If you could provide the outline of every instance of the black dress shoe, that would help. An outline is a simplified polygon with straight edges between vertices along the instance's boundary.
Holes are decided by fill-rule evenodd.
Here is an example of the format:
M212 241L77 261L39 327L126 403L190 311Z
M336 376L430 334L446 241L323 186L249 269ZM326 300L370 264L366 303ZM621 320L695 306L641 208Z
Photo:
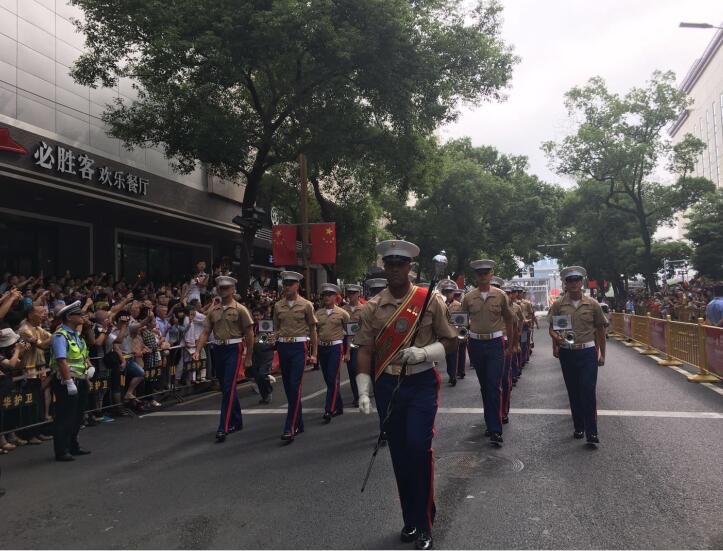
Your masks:
M495 432L491 434L490 438L491 442L498 444L499 444L503 443L503 439L502 434Z
M218 431L215 436L216 440L218 443L222 443L225 442L226 438L226 433L222 431Z
M588 434L586 438L587 443L594 444L599 444L600 442L599 438L597 434Z
M463 379L465 378L465 374L463 373L461 374L459 374L457 378L459 379Z
M451 385L449 386L455 387L457 383L457 380L455 379L451 379L449 383Z
M332 416L335 417L343 415L343 410L340 410L333 413Z
M304 432L304 429L302 428L298 428L294 431L294 435L298 435Z
M288 442L292 442L294 439L294 434L293 434L290 432L284 432L281 437L281 440Z
M404 526L401 532L400 536L400 540L405 543L410 543L416 540L418 536L418 531L416 527Z
M433 539L430 533L420 532L415 542L415 549L420 550L429 550L433 548Z
M330 423L332 418L332 417L331 413L327 412L326 411L323 415L323 419L326 424Z
M78 448L79 449L72 450L70 451L70 455L74 456L78 456L87 455L91 454L91 451Z
M574 439L582 439L584 435L584 432L582 431L574 431L573 436Z
M65 455L57 456L56 455L55 460L59 462L68 462L73 461L76 459L74 457L69 454L63 454Z
M509 422L509 418L508 416L504 416L502 419L502 424L508 424Z
M233 426L229 427L227 435L232 433L241 431L243 429L243 425L235 425L237 426Z
M492 432L488 430L485 430L484 435L486 437L490 437L492 434Z

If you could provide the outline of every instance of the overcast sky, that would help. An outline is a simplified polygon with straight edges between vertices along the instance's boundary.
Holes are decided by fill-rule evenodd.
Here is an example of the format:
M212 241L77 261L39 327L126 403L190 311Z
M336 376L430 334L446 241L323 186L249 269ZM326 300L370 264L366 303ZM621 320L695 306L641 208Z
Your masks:
M531 172L550 182L566 183L551 171L539 145L544 141L561 138L569 132L570 126L563 103L564 93L574 86L582 84L595 75L603 76L612 90L623 93L633 86L643 85L655 69L673 70L680 81L714 35L715 30L677 28L680 21L704 22L719 25L723 19L723 0L502 0L504 21L502 33L504 40L513 46L521 61L514 69L507 100L501 103L486 103L478 107L463 108L458 121L439 130L443 139L470 136L474 145L491 145L505 153L526 155L530 161Z

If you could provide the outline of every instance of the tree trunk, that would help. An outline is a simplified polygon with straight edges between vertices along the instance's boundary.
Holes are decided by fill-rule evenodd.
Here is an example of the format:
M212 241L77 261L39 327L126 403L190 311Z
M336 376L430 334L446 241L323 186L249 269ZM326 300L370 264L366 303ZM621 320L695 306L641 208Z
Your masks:
M638 220L640 225L641 235L644 247L643 264L642 274L645 280L648 291L652 294L656 292L657 288L656 280L653 268L652 247L652 240L649 229L646 222L645 213L638 208Z
M247 228L241 228L241 252L239 260L240 264L238 276L238 289L241 296L245 297L249 285L251 266L253 255L253 246L257 230L254 226ZM254 208L256 201L259 187L263 175L263 171L252 171L248 176L242 204L243 209Z

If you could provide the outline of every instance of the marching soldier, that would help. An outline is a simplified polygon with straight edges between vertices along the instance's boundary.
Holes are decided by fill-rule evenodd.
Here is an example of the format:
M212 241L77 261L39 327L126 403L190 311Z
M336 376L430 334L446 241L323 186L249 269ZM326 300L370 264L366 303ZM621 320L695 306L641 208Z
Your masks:
M365 284L368 290L368 295L370 299L380 293L383 289L387 287L387 279L383 278L372 278L365 281Z
M458 362L457 379L464 379L466 374L467 344L468 336L458 336ZM456 289L453 293L454 300L460 304L460 312L461 310L461 304L463 296L463 291L460 289Z
M450 314L461 311L461 304L454 299L454 292L458 289L456 283L451 280L447 279L440 282L437 287L438 291L444 296L446 305ZM457 375L459 368L459 339L457 339L457 347L453 352L446 355L446 365L449 378L448 382L450 386L454 387L457 383Z
M325 410L323 418L326 423L330 423L333 416L343 415L343 402L340 392L340 375L342 361L344 357L345 325L350 319L350 314L336 304L336 299L341 291L339 287L330 283L324 283L320 292L324 306L315 313L318 321L318 359L327 387Z
M281 273L284 297L275 303L273 312L274 326L277 333L277 348L283 383L288 402L287 416L281 439L289 443L293 442L295 436L303 432L304 428L302 414L301 397L302 383L309 343L311 344L311 352L309 358L312 364L317 363L317 321L312 303L298 294L300 282L303 277L299 272L285 271Z
M376 378L376 403L380 418L389 417L385 425L401 503L404 526L401 533L402 542L414 542L417 549L431 549L433 544L431 532L435 514L432 441L440 381L434 364L443 362L447 353L456 349L457 331L449 322L448 313L440 296L431 295L427 310L420 321L419 314L428 290L412 285L408 277L412 259L418 255L420 249L412 243L392 240L379 243L376 250L382 256L389 286L364 306L361 318L362 326L354 341L359 345L357 382L359 389L359 408L362 413L369 414L371 410L370 396L372 385L372 376ZM422 325L414 343L409 343L418 323ZM400 381L402 366L405 362L408 368Z
M549 315L550 319L549 333L553 341L553 355L559 358L569 398L574 427L574 439L581 439L584 434L589 444L599 444L597 423L596 390L598 366L604 366L606 343L605 337L607 321L599 303L582 292L586 270L578 266L572 266L561 270L560 277L565 282L566 294L555 301L550 309Z
M55 420L54 449L56 461L64 462L73 461L75 457L92 453L79 447L78 436L84 416L88 393L88 379L92 377L95 371L90 363L88 348L84 339L77 329L84 323L84 314L79 300L59 310L58 317L62 318L62 323L52 336L50 368L57 373L52 380L52 389L55 399Z
M353 407L358 407L358 388L356 384L358 347L353 341L353 335L348 335L345 356L353 399ZM363 304L360 303L360 297L363 289L360 285L350 284L345 286L348 303L342 307L350 316L349 323L356 323L360 322L361 315Z
M511 390L517 383L520 371L519 362L519 342L521 327L523 320L520 306L513 299L515 291L515 287L508 285L501 288L507 293L513 315L513 327L514 337L508 337L506 333L506 350L503 379L503 414L502 423L505 424L509 423L509 412L511 401Z
M469 313L470 325L468 348L471 363L475 369L479 382L482 396L486 429L485 435L490 437L492 443L502 444L502 384L505 349L504 337L505 331L514 343L513 316L507 297L504 292L491 285L495 261L485 259L472 261L469 266L474 270L477 283L477 288L467 293L462 301L462 310Z
M220 276L215 279L216 287L220 299L208 313L204 321L203 330L198 340L195 351L192 356L193 361L198 361L211 333L216 337L211 349L212 360L222 392L221 411L216 437L217 443L224 443L228 434L242 430L243 425L241 410L236 390L239 377L245 368L249 368L253 365L254 345L254 320L246 307L235 300L235 295L237 280L229 276ZM246 347L244 356L244 342Z
M528 291L523 287L519 287L519 303L526 321L522 329L523 330L520 341L521 349L521 365L524 367L529 361L531 350L533 326L536 322L534 307L531 301L526 298Z
M523 360L522 343L524 336L523 331L527 324L528 320L525 314L525 308L521 301L523 287L515 285L511 287L510 303L516 306L515 312L517 316L517 320L516 329L517 339L514 345L515 362L513 364L513 387L521 376L524 363Z

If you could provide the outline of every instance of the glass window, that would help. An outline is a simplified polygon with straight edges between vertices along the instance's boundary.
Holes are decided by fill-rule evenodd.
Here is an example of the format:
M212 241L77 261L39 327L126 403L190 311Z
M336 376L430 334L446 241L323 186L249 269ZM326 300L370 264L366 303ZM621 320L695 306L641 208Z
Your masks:
M22 44L18 44L17 59L17 64L18 68L50 83L55 83L55 62L50 58L33 50Z
M0 33L1 33L14 40L17 40L17 16L12 13L1 7L0 8Z
M89 144L90 140L90 126L88 121L76 117L58 110L56 113L56 132L74 142L79 142L85 144Z
M89 101L89 88L79 84L73 79L69 73L69 68L64 65L59 63L54 64L56 84L66 90L84 98ZM86 105L86 111L88 108Z
M25 45L34 50L54 60L54 40L53 35L22 19L18 19L18 42Z
M80 33L76 32L76 29L72 23L60 16L55 15L56 27L56 36L60 39L77 48L82 50L84 46L84 36Z
M17 74L16 67L3 61L0 61L0 83L10 86L15 87L17 82Z
M715 183L720 186L720 161L718 127L716 116L716 103L713 101L711 115L712 121L713 141L714 145L713 156L713 163L715 167L715 177L716 175Z
M17 118L17 94L14 87L6 85L0 82L0 114L8 116L14 119ZM0 70L2 65L0 61Z
M55 101L55 86L47 81L30 74L20 69L17 69L17 85L18 89L35 95L51 101Z
M62 88L58 87L56 89L56 102L58 105L58 109L68 111L68 114L79 118L83 118L88 121L89 102L88 98L79 96Z
M17 119L25 122L53 132L55 131L55 115L54 108L52 103L40 97L22 90L18 90L17 103Z
M18 16L24 20L53 35L55 31L55 16L53 12L34 0L21 0L18 4Z
M701 161L702 165L701 169L702 177L707 178L709 177L709 174L707 162L707 151L703 150L701 154ZM707 137L704 131L703 121L701 116L698 123L699 133L700 138L706 145L707 150Z
M708 145L707 150L709 179L714 182L718 181L715 171L714 152L714 146L713 141L711 136L712 132L711 124L710 113L708 109L706 109L706 142Z

